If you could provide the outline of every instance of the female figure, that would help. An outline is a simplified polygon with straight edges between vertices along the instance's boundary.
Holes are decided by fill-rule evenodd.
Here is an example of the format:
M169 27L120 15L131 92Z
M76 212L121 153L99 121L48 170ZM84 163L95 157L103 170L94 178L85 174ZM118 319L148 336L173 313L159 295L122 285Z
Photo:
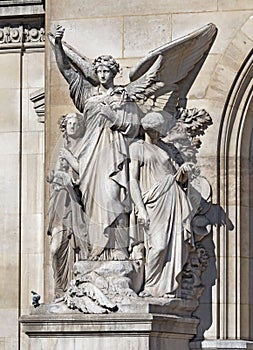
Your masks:
M159 113L149 113L142 120L142 126L145 131L145 141L141 140L134 142L130 145L130 155L131 159L130 168L130 182L131 196L134 203L139 225L144 229L144 244L146 249L145 282L144 291L139 295L144 296L153 296L158 297L167 296L174 293L178 285L177 278L182 270L187 258L188 245L191 239L190 227L191 215L191 207L186 195L179 182L186 180L186 173L190 168L189 164L181 164L177 172L170 158L168 145L164 143L159 139L160 135L160 131L164 121L162 117Z
M76 104L83 112L85 123L85 133L82 140L82 148L76 161L69 152L65 151L64 156L69 163L79 174L80 184L79 184L82 195L82 201L89 240L91 247L90 259L111 259L120 260L128 258L128 215L130 207L128 184L129 178L128 165L130 140L138 134L139 128L139 111L136 104L128 99L114 87L114 78L119 70L119 66L111 56L100 56L93 63L94 73L86 77L84 73L76 72L71 65L62 47L61 41L64 31L63 27L58 27L55 39L55 51L57 64L61 72L69 84L71 96ZM88 80L92 79L91 75L98 83L98 88L94 96L94 89L87 88Z
M55 295L56 299L61 298L66 290L72 277L71 273L75 258L73 252L73 248L78 255L78 259L83 259L87 258L87 235L79 195L76 184L78 180L78 175L69 165L65 158L63 157L64 151L71 152L73 158L78 155L78 150L84 132L83 117L75 112L62 117L61 122L61 128L64 133L65 143L58 160L58 164L55 170L51 172L48 181L50 184L50 197L48 215L49 216L47 232L51 237L51 242L50 249L54 274L55 290Z

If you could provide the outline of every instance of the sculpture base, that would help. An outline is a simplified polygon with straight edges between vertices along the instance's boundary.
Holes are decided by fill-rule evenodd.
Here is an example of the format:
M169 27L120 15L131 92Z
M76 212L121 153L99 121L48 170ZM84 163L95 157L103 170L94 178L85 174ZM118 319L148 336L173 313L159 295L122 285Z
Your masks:
M197 319L165 314L143 313L137 314L129 314L122 313L118 314L104 314L100 315L88 314L58 314L54 315L50 314L46 314L22 316L20 321L23 326L23 331L30 337L30 348L34 350L45 349L52 349L56 350L69 349L75 350L88 349L119 350L129 350L133 349L144 350L166 350L170 349L185 350L189 350L189 341L196 334L196 330L198 323Z

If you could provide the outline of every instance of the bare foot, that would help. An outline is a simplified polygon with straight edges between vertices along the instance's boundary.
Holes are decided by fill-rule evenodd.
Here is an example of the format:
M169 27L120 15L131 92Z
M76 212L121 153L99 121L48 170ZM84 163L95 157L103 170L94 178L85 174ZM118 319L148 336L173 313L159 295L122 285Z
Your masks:
M152 297L151 293L145 290L143 290L143 291L139 293L139 297Z
M131 256L131 260L143 260L144 258L144 247L143 243L141 243L139 244L134 246L132 250Z

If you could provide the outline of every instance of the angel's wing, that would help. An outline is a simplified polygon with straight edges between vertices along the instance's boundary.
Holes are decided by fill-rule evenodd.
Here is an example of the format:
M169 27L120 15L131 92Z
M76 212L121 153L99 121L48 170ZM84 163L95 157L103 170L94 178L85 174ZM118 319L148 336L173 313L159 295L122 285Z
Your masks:
M133 100L145 100L150 96L152 96L155 92L161 88L163 88L164 84L163 82L158 80L157 77L163 58L161 55L158 55L155 61L149 69L139 78L133 83L128 84L125 88L126 91L128 96Z
M68 59L70 64L73 69L73 76L69 79L67 79L68 83L69 83L70 95L75 105L80 112L83 112L84 104L86 99L94 95L95 87L99 85L99 81L97 76L94 71L90 59L82 55L70 45L62 40L62 45L64 52ZM48 33L48 37L51 45L55 52L55 37L52 33Z
M153 97L160 104L160 108L171 112L175 111L177 106L181 107L185 107L185 102L186 96L198 73L205 60L210 49L215 39L217 33L217 29L213 24L209 24L184 37L162 46L152 51L134 67L130 72L130 78L131 82L127 88L130 92L130 98L134 96L138 99L140 80L153 69L157 62L158 57L161 57L155 78L153 75L152 80L147 82L148 89L145 93L145 88L142 84L142 95L144 94L145 98ZM168 94L162 99L158 97Z

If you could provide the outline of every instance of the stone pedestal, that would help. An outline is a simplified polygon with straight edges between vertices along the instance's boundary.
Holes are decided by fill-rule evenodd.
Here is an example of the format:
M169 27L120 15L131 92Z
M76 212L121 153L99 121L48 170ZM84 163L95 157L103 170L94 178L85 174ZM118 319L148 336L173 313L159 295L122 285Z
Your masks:
M130 313L106 314L101 315L83 314L71 313L73 314L47 314L22 316L20 320L22 324L23 330L30 338L30 349L42 350L46 350L50 349L55 350L69 349L74 350L88 349L97 350L165 350L171 349L182 350L189 350L189 340L195 335L198 320L186 317L180 317L175 315L147 313Z

